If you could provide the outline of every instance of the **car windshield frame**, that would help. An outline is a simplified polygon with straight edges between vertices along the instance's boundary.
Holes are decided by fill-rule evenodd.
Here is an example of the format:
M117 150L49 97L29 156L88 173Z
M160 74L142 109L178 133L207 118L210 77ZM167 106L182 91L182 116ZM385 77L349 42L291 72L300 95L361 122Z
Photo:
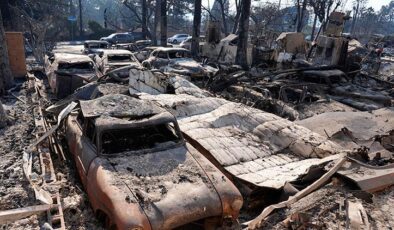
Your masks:
M106 59L107 59L108 64L109 63L121 63L132 62L136 62L136 60L132 54L108 54ZM111 60L111 57L115 57L116 56L128 56L131 58L128 60Z
M169 121L165 123L153 124L143 124L142 126L130 127L107 129L100 132L96 132L97 136L96 137L97 155L107 157L114 157L125 154L144 154L157 152L162 151L169 149L176 148L185 144L185 141L181 132L179 126L176 121ZM113 153L103 153L103 135L109 132L127 130L140 129L152 126L157 126L159 125L168 125L172 130L177 138L177 142L171 141L161 142L158 146L151 148L146 148L134 150L130 150Z
M58 65L58 69L59 71L76 72L81 71L85 72L94 73L95 71L95 64L91 61L83 61L79 62L72 63L64 62L59 62ZM87 63L89 64L91 68L87 69L88 68L59 68L63 65L76 66L81 64L82 63Z
M168 59L173 60L178 59L191 58L191 53L189 51L185 50L171 50L167 51L167 53ZM169 54L172 53L179 53L179 52L183 54L182 56L178 57L176 57L170 58L173 56ZM176 56L176 54L174 55Z

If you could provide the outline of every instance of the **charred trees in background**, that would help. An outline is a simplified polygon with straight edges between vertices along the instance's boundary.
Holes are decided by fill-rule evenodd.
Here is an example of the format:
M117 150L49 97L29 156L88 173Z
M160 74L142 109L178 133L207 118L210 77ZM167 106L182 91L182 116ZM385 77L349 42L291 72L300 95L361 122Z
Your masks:
M82 40L84 36L83 25L83 19L82 0L79 0L79 23L80 23L79 25L80 29L79 27L80 33L80 37Z
M301 32L303 28L304 17L306 9L307 4L307 0L303 0L302 5L302 7L300 1L301 0L297 0L297 19L296 32Z
M165 0L161 0L160 9L160 31L161 41L160 45L165 47L166 45L167 47L167 1Z
M354 35L355 31L355 27L359 11L360 4L360 0L356 0L357 4L356 3L356 7L354 7L354 11L353 16L351 27L351 35Z
M160 29L160 19L161 5L161 0L155 0L155 8L154 25L154 30L152 34L153 42L154 45L158 45L159 36L158 32Z
M236 10L236 16L235 14L234 24L232 29L232 33L235 34L237 33L238 26L239 22L239 20L241 13L242 4L242 0L235 0Z
M0 9L2 13L3 25L6 28L14 28L15 26L13 25L14 20L12 20L11 11L10 13L9 1L11 0L1 0L0 3Z
M141 8L142 6L141 13L141 26L143 35L145 39L148 35L148 31L147 16L147 10L148 12L147 5L147 1L145 0L141 0Z
M237 49L236 60L235 59L236 63L237 64L241 66L245 69L249 68L247 60L248 35L249 29L249 21L251 6L251 0L243 0L242 3L241 12L238 31L239 32L238 39Z
M228 28L226 19L226 15L225 10L226 12L225 6L226 0L218 0L220 6L223 28L223 32L227 37L228 33Z
M4 94L5 93L5 89L8 89L12 87L13 83L13 79L12 72L11 72L9 60L7 47L5 33L3 25L3 21L1 11L0 12L0 94Z
M193 29L192 37L191 52L193 57L198 57L199 55L199 43L200 29L201 21L202 5L202 1L200 0L195 0L194 6L194 10Z

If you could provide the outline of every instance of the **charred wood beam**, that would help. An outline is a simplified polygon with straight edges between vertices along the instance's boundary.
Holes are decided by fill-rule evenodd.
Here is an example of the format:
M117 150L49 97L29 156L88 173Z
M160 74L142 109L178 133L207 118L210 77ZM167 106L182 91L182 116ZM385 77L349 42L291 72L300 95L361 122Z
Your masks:
M339 66L333 65L335 66L327 66L309 67L294 69L283 70L266 73L259 76L251 77L249 78L250 80L273 76L281 74L290 73L300 73L304 71L315 70L328 70L337 69L341 67ZM209 87L215 92L223 90L229 86L234 84L238 82L241 78L245 76L246 72L242 72L245 74L239 74L235 75L229 79L228 80L224 80L217 84L213 84Z

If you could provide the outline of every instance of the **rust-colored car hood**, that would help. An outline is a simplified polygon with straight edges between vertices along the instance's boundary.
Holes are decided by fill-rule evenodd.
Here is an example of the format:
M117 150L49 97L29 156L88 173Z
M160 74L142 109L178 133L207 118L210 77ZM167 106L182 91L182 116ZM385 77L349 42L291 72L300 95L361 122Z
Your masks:
M153 229L169 229L204 218L222 215L222 210L221 201L212 183L199 164L192 155L187 148L193 148L189 145L184 145L172 149L153 153L143 154L130 153L125 155L107 158L115 169L110 171L111 177L117 180L121 180L125 183L136 198L131 200L137 200L147 216Z

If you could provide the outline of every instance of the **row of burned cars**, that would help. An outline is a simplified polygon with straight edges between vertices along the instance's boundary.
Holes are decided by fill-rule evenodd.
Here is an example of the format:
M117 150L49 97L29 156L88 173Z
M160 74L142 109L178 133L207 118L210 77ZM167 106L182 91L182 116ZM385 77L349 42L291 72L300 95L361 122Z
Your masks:
M63 114L75 103L71 112L66 119L62 135L66 140L70 155L74 160L79 175L92 207L99 220L109 229L201 229L236 228L240 225L237 220L244 199L231 180L197 149L186 140L179 126L175 115L151 100L145 100L135 97L130 82L130 75L137 76L134 83L136 89L140 83L149 82L149 85L162 85L161 92L175 93L177 86L169 83L175 74L182 77L177 80L178 84L188 79L204 77L209 74L205 67L192 59L187 50L180 48L153 47L148 55L142 58L147 49L136 52L120 48L106 47L105 42L89 41L82 46L60 44L45 57L45 68L50 88L58 100L46 110L50 114Z
M199 63L192 59L189 51L183 48L149 46L150 41L141 41L131 44L118 44L114 47L105 41L86 41L82 44L58 43L52 51L47 53L45 57L45 72L48 77L50 87L53 93L59 98L63 98L71 93L79 87L85 84L101 78L105 75L111 74L120 80L128 78L128 71L130 66L141 67L148 69L156 69L165 72L171 72L180 74L193 78L201 78L215 73L218 70L213 67Z

